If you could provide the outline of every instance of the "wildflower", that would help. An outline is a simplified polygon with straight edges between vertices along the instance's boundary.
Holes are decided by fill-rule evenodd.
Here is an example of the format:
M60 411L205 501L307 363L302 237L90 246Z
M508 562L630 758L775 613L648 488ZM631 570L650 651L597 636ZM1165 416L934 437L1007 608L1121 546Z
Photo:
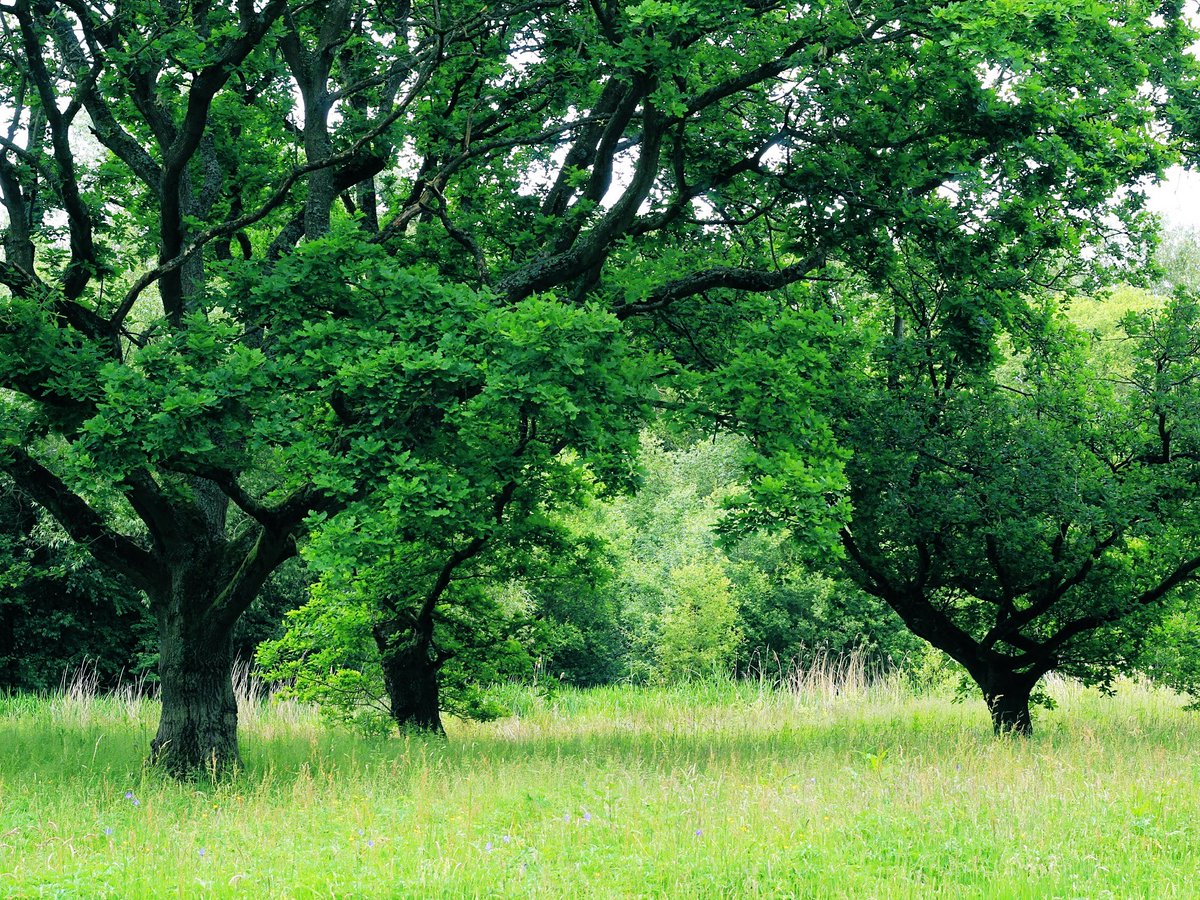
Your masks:
M502 841L506 844L510 844L512 839L510 835L506 834L502 836Z
M570 813L566 813L565 815L564 813L564 822L565 822L569 823L571 819Z
M493 845L491 841L488 841L485 845L485 852L492 852L493 848Z
M206 849L202 847L198 849L198 855L202 857L206 856Z
M702 829L697 828L699 829L696 829L695 834L697 837L702 836Z
M373 839L371 839L367 841L367 846L372 849L375 845L375 843Z
M131 791L126 791L125 796L126 800L130 800L134 799L134 795L132 791L130 790Z
M111 836L114 830L110 827L105 827L103 831L105 836Z
M585 810L583 817L584 822L590 822L592 818L590 812Z

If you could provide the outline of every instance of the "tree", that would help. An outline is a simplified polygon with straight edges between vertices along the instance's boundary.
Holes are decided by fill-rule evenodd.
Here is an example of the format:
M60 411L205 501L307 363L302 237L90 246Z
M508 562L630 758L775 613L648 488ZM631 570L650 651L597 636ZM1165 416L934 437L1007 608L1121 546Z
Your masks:
M1194 290L1200 287L1200 230L1193 228L1176 227L1165 229L1156 254L1156 259L1162 271L1158 287L1165 293L1171 293L1177 286Z
M360 350L349 367L339 353L337 382L347 395L339 434L353 445L390 450L385 479L320 526L307 558L321 576L321 589L294 619L290 635L272 649L269 664L278 676L295 677L319 689L332 662L340 672L362 674L364 660L380 665L392 716L400 726L441 730L439 680L447 662L480 656L458 651L494 637L501 616L494 600L496 587L528 570L537 550L564 548L558 530L545 517L555 506L574 500L585 488L582 465L614 488L630 475L628 462L647 395L648 372L628 349L612 316L537 298L495 308L471 290L448 293L429 280L431 307L414 317L413 291L367 290L368 314L354 318L344 306L333 325L340 330L353 321ZM362 462L328 457L314 466L334 490L338 479L353 492ZM324 332L289 336L280 352L300 359L325 350L338 339ZM273 309L290 302L303 308L313 299L289 279L285 291L267 302ZM362 276L368 286L376 275L401 277L378 258ZM312 281L327 303L335 295L320 276ZM373 636L374 650L362 649L366 634ZM412 421L411 409L419 409L427 421ZM310 255L304 247L292 259ZM563 454L572 447L584 456Z
M236 708L229 678L233 628L272 571L293 554L311 516L331 516L394 477L412 480L395 458L437 444L446 397L428 401L407 382L357 401L355 354L404 354L379 338L360 345L335 324L354 276L387 293L396 316L411 290L415 330L431 296L512 309L536 295L628 322L645 316L685 359L696 310L721 305L743 321L759 312L741 299L806 281L829 256L891 245L887 225L924 223L950 206L963 221L993 221L1025 249L1060 247L1074 232L1027 222L1097 208L1096 197L1162 166L1162 149L1148 129L1161 68L1176 63L1189 39L1175 9L1154 20L1154 5L1034 1L1013 16L1007 4L886 2L815 4L581 0L390 2L179 4L173 0L13 0L0 6L0 190L7 215L0 268L0 379L6 406L0 466L99 561L146 593L159 628L163 712L153 754L178 772L236 761ZM821 469L811 441L777 437L764 453ZM322 334L331 345L289 357L285 339ZM258 302L293 290L313 298L306 307ZM813 478L805 491L813 509L827 479ZM469 537L441 561L448 566L479 537ZM363 436L372 422L388 433L375 444ZM366 299L354 296L351 316L366 316ZM341 298L324 306L323 286Z
M670 596L662 617L661 636L658 645L657 668L663 678L677 680L711 677L714 673L730 670L744 636L737 627L737 609L731 583L718 564L711 562L696 562L671 570L669 578Z
M1150 630L1139 636L1138 645L1137 670L1142 676L1190 697L1189 709L1200 709L1200 609L1196 602L1195 583L1182 588L1177 596L1169 600L1163 615L1157 619Z
M936 311L945 294L917 289L915 279L900 309L905 327L878 340L866 374L841 414L838 435L853 454L846 470L854 516L842 534L846 572L866 590L887 602L912 631L959 662L984 694L997 733L1031 733L1030 700L1040 679L1051 669L1102 686L1136 666L1141 639L1162 616L1165 603L1200 570L1200 545L1196 538L1196 387L1200 320L1194 299L1179 298L1163 310L1129 315L1124 324L1132 364L1106 373L1089 358L1091 343L1048 307L1011 324L1015 360L1004 364L995 337L972 356L955 349L961 339Z
M320 529L304 553L321 572L310 601L287 615L285 634L260 646L259 658L265 677L287 681L287 694L317 703L326 716L363 730L386 733L398 727L443 733L442 712L466 719L491 719L504 711L491 697L491 688L500 683L532 676L548 647L579 655L582 665L603 671L609 660L593 656L580 628L597 611L587 588L603 571L596 567L594 542L576 535L542 511L510 518L512 527L492 530L478 552L446 575L429 567L441 558L434 548L418 544L398 546L393 542L371 555L360 554L362 541L389 541L391 533L375 515L361 524L347 515L333 527ZM547 618L543 605L547 597L580 603L567 621ZM404 644L393 640L397 634L409 638ZM357 564L359 555L373 562ZM412 621L425 616L429 624Z

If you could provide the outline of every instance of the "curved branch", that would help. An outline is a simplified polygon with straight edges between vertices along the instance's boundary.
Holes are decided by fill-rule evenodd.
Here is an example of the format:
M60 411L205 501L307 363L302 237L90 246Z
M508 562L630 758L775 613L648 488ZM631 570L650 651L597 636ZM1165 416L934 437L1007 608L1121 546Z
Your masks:
M618 307L614 314L621 320L662 309L680 300L718 288L760 292L775 290L811 277L813 270L819 266L825 253L813 253L803 261L777 270L761 270L738 267L720 266L698 271L667 282L650 292L646 299Z
M197 235L175 256L143 274L131 287L109 321L111 327L118 328L131 310L142 292L165 275L179 269L196 253L213 240L230 236L260 221L280 206L289 196L292 188L298 180L310 173L321 169L353 162L367 145L398 120L407 107L407 99L405 105L397 109L344 151L321 160L295 167L280 183L273 194L257 209L252 212L209 228Z

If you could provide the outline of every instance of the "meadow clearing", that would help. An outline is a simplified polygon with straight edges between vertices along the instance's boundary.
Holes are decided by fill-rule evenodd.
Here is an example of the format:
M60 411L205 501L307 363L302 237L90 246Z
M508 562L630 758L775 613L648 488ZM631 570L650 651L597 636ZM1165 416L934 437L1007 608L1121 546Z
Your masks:
M242 706L244 768L235 774L178 783L142 766L157 716L152 702L127 694L0 698L0 897L755 897L1188 897L1200 890L1200 718L1170 693L1127 683L1110 699L1068 683L1051 682L1057 709L1039 714L1033 739L995 739L982 701L954 702L948 693L916 694L897 681L807 678L787 689L733 682L660 689L621 687L543 694L512 688L513 716L490 723L450 722L448 741L422 737L365 738L324 726L310 710L285 702L256 700Z

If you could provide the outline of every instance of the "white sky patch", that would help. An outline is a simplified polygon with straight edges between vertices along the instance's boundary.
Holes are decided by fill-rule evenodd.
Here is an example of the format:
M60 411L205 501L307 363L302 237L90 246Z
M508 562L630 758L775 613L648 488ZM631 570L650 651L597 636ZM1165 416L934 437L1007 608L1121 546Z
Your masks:
M1148 208L1162 216L1166 227L1187 228L1200 228L1200 172L1186 170L1181 167L1174 167L1168 171L1166 179L1160 184L1150 186L1146 191Z

